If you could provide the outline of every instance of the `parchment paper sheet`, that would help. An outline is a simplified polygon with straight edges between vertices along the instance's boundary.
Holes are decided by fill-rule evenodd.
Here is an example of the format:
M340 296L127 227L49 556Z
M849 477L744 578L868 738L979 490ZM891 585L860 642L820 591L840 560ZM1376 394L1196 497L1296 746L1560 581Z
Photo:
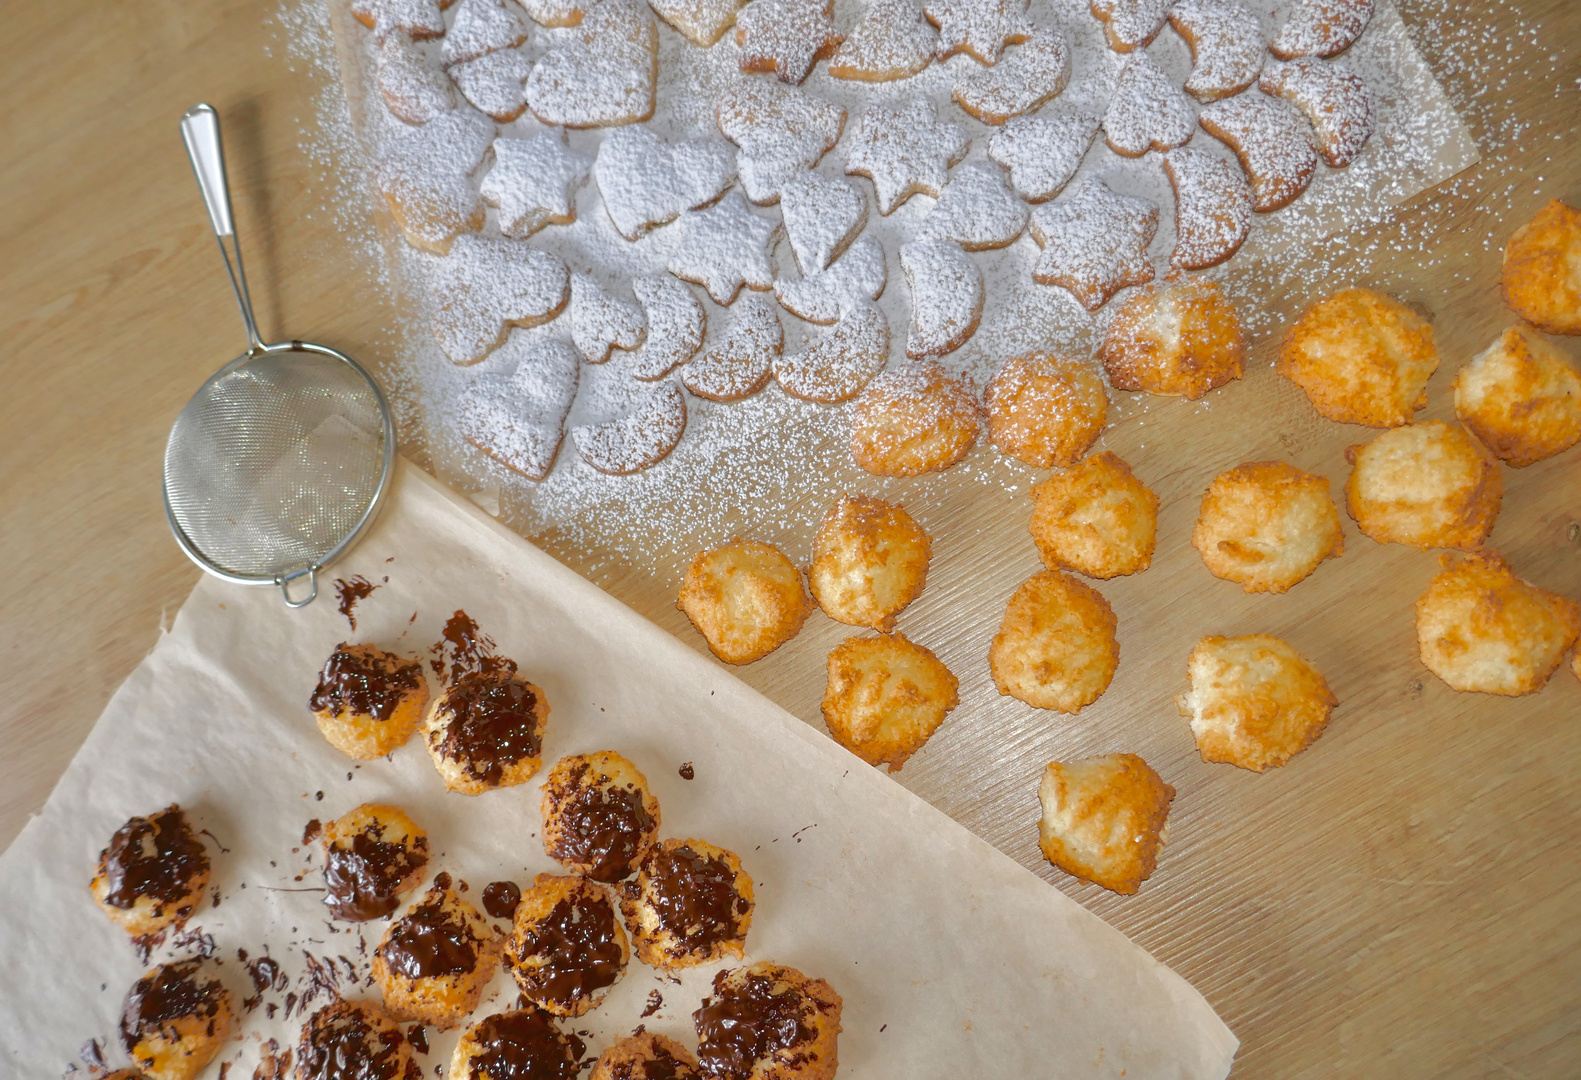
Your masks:
M617 748L645 771L661 803L664 836L703 838L737 851L756 884L757 908L747 943L749 959L773 958L829 980L845 998L840 1075L847 1078L1224 1077L1238 1042L1194 988L1108 925L894 783L403 462L391 503L367 539L332 572L363 575L382 586L359 605L353 634L329 594L302 611L287 610L274 590L245 590L205 577L152 653L120 688L47 804L0 860L1 1075L56 1077L89 1038L111 1036L110 1065L124 1060L112 1037L124 992L144 968L123 933L94 906L87 888L98 852L125 819L179 801L210 834L218 906L203 905L188 926L201 928L238 1000L254 992L236 950L279 959L297 996L309 990L309 956L324 960L347 996L377 996L353 978L367 971L357 932L322 916L316 845L301 844L305 822L337 816L363 800L401 804L431 833L432 864L470 883L473 900L487 881L556 871L539 841L538 782L473 798L445 792L419 740L360 768L324 743L305 705L322 661L339 640L357 640L424 655L449 614L463 607L545 693L552 707L545 744L546 766L565 754ZM604 1005L570 1026L588 1033L592 1054L641 1022L695 1045L689 1019L715 968L690 972L677 984L635 961ZM251 1076L266 1037L293 1046L303 1016L328 1000L322 989L289 1013L285 987L243 1016L242 1033L221 1057L235 1078ZM514 1001L514 987L502 973L480 1015ZM447 1060L455 1035L435 1038L427 1070ZM638 1015L653 989L666 1004L644 1021ZM385 923L364 924L370 950ZM1035 828L1036 802L1028 792L1027 828ZM681 762L694 762L695 780L679 778Z

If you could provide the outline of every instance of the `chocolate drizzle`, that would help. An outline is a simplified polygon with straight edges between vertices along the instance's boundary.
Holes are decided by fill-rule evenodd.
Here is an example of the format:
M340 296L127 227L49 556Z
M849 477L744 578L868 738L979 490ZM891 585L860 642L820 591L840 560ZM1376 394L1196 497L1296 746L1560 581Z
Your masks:
M355 607L358 602L368 597L378 586L359 575L348 579L335 579L335 586L338 603L338 611L347 618L352 630L356 629Z
M429 892L422 902L394 924L378 950L391 971L410 979L428 978L470 972L477 966L480 942L474 935L463 912L446 902L445 886L438 886Z
M442 632L441 640L433 645L430 651L438 657L430 663L436 673L452 687L468 674L514 675L517 669L513 661L497 656L493 639L482 633L477 623L463 610L457 610L447 622Z
M156 1034L173 1043L181 1037L172 1025L186 1018L210 1019L209 1033L213 1035L214 1021L219 1015L226 991L216 979L200 982L199 977L206 965L200 958L161 965L135 982L124 1001L120 1027L121 1040L128 1053L133 1053L137 1044Z
M438 713L446 719L436 747L446 757L459 763L469 778L487 784L499 784L506 767L541 753L537 696L526 683L502 672L465 674L447 693Z
M537 1008L490 1015L470 1033L479 1050L470 1060L467 1077L454 1080L536 1080L575 1080L579 1072L579 1056L570 1038L556 1028L551 1015Z
M791 986L776 995L773 991L776 980L767 975L748 974L740 987L726 983L730 972L720 971L713 980L713 993L692 1016L699 1039L698 1060L704 1075L721 1080L745 1080L759 1059L812 1041L815 1034L805 1021L819 1005Z
M493 918L509 920L513 917L521 899L521 890L514 882L506 880L490 882L481 892L481 900L485 911Z
M351 1002L337 1001L313 1014L305 1028L298 1050L298 1080L395 1080L402 1066L400 1050L403 1042L400 1032L391 1025L376 1031L361 1007Z
M385 916L396 909L400 884L427 863L427 836L412 836L410 844L388 843L374 835L376 827L352 834L349 847L336 842L327 846L323 875L327 892L324 901L334 918L349 921L366 921Z
M345 711L357 716L368 716L380 722L390 720L403 699L422 686L421 665L416 661L408 661L370 646L352 646L342 642L326 661L308 705L313 712L337 715Z
M545 917L519 929L512 943L512 972L523 992L533 1001L568 1009L616 981L623 968L622 949L616 937L614 910L606 896L587 885L557 902Z
M677 1058L663 1045L655 1044L644 1054L642 1080L694 1080L701 1075L695 1068ZM622 1061L617 1064L611 1073L612 1080L633 1080L636 1074L636 1061Z
M149 897L156 901L156 913L166 905L186 898L195 879L207 873L210 864L202 843L196 839L180 807L174 804L151 818L134 817L115 833L109 845L101 854L101 864L107 887L105 902L118 909L130 909L140 898Z
M589 772L587 764L579 764L569 775L571 795L554 808L560 827L551 856L560 862L591 867L587 874L599 882L616 882L630 875L653 825L653 819L646 809L642 792L633 786L611 788L583 783Z
M660 928L676 937L686 951L706 951L718 944L739 938L742 918L750 911L750 903L736 889L736 873L722 857L704 857L687 845L657 850L644 863L642 876L646 884L645 896L659 917Z

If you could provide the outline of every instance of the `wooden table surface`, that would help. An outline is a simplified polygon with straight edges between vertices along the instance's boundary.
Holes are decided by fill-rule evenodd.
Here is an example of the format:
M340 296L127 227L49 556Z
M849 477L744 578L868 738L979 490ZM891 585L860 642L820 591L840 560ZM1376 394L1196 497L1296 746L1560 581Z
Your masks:
M1160 557L1148 575L1104 587L1120 614L1126 665L1110 695L1157 727L1148 755L1182 788L1182 814L1158 877L1130 900L1045 873L1191 979L1243 1040L1236 1077L1560 1077L1581 1074L1581 799L1581 684L1562 671L1543 693L1516 701L1453 694L1415 663L1409 613L1357 620L1346 597L1419 592L1437 566L1432 555L1372 545L1347 522L1347 554L1278 607L1208 578L1185 543L1199 490L1216 471L1255 456L1281 456L1344 481L1340 450L1366 433L1319 423L1240 427L1155 409L1154 418L1179 422L1177 440L1131 460L1164 497ZM65 0L11 11L0 49L5 154L0 155L0 432L0 561L14 576L0 611L0 649L18 679L0 708L0 845L8 842L43 801L114 689L147 652L198 576L169 537L159 503L160 450L174 416L199 383L242 348L242 333L175 129L180 112L201 99L225 116L231 178L263 334L321 341L375 361L389 352L396 313L361 268L330 210L336 183L300 145L321 94L337 92L324 69L288 52L286 21L309 17L310 7L164 0L112 5ZM1512 228L1552 196L1581 204L1580 6L1569 0L1493 5L1403 0L1408 25L1485 150L1485 162L1455 181L1455 197L1427 192L1387 223L1336 242L1366 252L1369 278L1432 311L1443 356L1427 416L1444 416L1454 369L1511 319L1497 298L1497 251ZM1285 632L1328 673L1343 703L1328 734L1288 768L1260 777L1197 762L1185 726L1169 708L1191 640L1152 632L1165 611L1209 603L1224 632ZM1528 578L1581 597L1581 456L1577 451L1507 476L1508 496L1493 542ZM952 542L952 567L1014 547L988 586L952 571L929 594L1007 588L1037 566L1024 535L1025 507L989 506L977 535ZM826 627L744 675L800 715L815 717L823 680L816 654L840 635ZM599 579L618 596L685 636L666 581L634 569ZM1264 336L1240 395L1293 394L1266 366L1272 339ZM972 792L934 798L970 822ZM1102 731L1065 743L1105 750ZM941 505L970 492L937 489ZM1290 312L1307 297L1277 299Z

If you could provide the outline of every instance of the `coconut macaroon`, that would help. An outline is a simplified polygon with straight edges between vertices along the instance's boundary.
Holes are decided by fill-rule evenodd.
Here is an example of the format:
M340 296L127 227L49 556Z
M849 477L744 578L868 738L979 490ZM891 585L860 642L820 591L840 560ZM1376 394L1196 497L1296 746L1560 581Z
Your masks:
M465 674L431 704L425 723L425 742L435 765L448 789L470 796L528 781L541 765L542 740L550 708L541 688L514 675L514 663L502 668Z
M814 539L813 558L808 575L812 596L828 616L839 622L887 632L894 627L895 616L922 593L931 556L931 541L925 530L902 507L871 496L847 494L828 510Z
M194 834L182 809L174 803L152 817L133 817L112 835L109 845L101 851L96 873L89 886L93 897L109 917L134 937L146 937L182 924L201 901L210 876L210 863L203 845Z
M747 967L723 970L715 974L712 990L692 1016L698 1039L697 1059L705 1076L735 1080L830 1080L836 1074L843 1000L825 980L810 978L796 969L763 960Z
M1175 792L1141 757L1131 754L1114 754L1067 762L1052 762L1046 767L1038 792L1043 811L1039 826L1040 848L1050 863L1067 873L1124 895L1134 894L1155 869L1159 853L1167 839L1166 818Z
M441 872L422 899L388 928L372 960L372 974L383 995L384 1006L396 1020L416 1020L446 1031L457 1026L475 1007L497 967L500 941L484 916L452 890L450 874Z
M1518 469L1559 453L1581 440L1581 376L1566 355L1533 330L1513 325L1494 343L1461 369L1455 383L1455 407L1458 418L1504 463Z
M308 704L323 735L335 747L355 759L370 760L389 754L405 743L421 724L430 696L420 660L407 660L369 644L339 644L326 661Z
M1044 570L1023 583L1009 599L1000 629L992 641L989 654L991 673L998 691L1034 706L1073 714L1097 699L1107 689L1117 667L1119 655L1114 612L1102 594L1067 573Z
M1173 276L1165 281L1137 288L1115 314L1096 353L1116 389L1196 399L1234 379L1242 378L1247 345L1237 311L1216 283L1202 278Z
M526 999L556 1016L580 1016L597 1006L624 972L630 953L626 934L617 920L614 904L603 887L579 876L538 875L532 889L523 893L515 912L512 932L505 949L505 964Z
M1242 585L1244 591L1282 593L1311 574L1323 560L1343 553L1343 536L1338 509L1330 495L1328 478L1303 472L1288 463L1269 461L1243 464L1216 477L1205 492L1191 541L1214 576Z
M672 839L661 842L643 861L636 882L625 884L620 906L638 958L650 966L670 970L706 964L729 956L741 959L754 908L753 882L735 853L695 839Z
M1426 406L1425 385L1440 363L1430 324L1392 296L1364 288L1345 289L1308 307L1286 331L1276 365L1279 372L1301 387L1319 413L1332 421L1375 427L1395 427L1409 422L1416 411Z
M1581 633L1581 605L1518 578L1504 559L1491 550L1483 550L1446 565L1416 603L1416 626L1420 655L1424 665L1454 690L1510 696L1523 695L1541 689Z
M891 772L898 771L908 758L923 746L958 702L958 680L932 651L897 634L879 637L850 637L828 654L826 691L821 710L830 733L837 743L871 765L887 764Z
M406 1080L412 1062L412 1047L396 1023L375 1004L338 998L312 1014L303 1026L297 1049L297 1080L338 1080L350 1076L363 1080Z
M604 1050L593 1067L589 1080L701 1080L702 1076L696 1059L686 1047L676 1040L660 1034L639 1029L637 1033L619 1040Z
M1559 201L1552 200L1512 236L1505 249L1501 284L1505 302L1515 313L1550 334L1581 334L1581 212Z
M537 1008L525 1008L490 1015L466 1030L458 1041L446 1076L460 1080L576 1080L580 1071L579 1041L561 1031L550 1014Z
M711 652L721 661L737 665L750 663L772 652L798 633L813 607L802 584L801 572L778 548L768 543L737 538L728 544L699 553L687 569L676 605L705 639Z
M1038 483L1030 490L1035 507L1028 527L1046 568L1071 570L1103 580L1148 569L1155 548L1158 497L1137 478L1125 461L1107 450Z
M1183 716L1187 716L1203 761L1224 762L1257 772L1284 764L1307 747L1325 730L1331 711L1338 703L1321 674L1282 639L1265 634L1234 637L1208 636L1199 641L1188 659L1189 690L1176 701Z
M213 961L198 958L159 965L136 981L124 1000L119 1029L122 1045L137 1067L154 1080L190 1080L203 1071L228 1041L235 1018L232 995L218 980L218 969Z
M1006 359L984 390L984 403L989 437L1001 453L1038 468L1066 467L1080 459L1103 432L1107 421L1107 396L1102 381L1093 366L1081 359L1036 350Z
M550 772L545 782L541 804L544 852L571 870L602 882L615 882L630 876L656 842L661 819L659 802L649 789L647 778L626 758L610 750L562 758Z
M398 807L364 803L324 826L322 835L325 854L323 872L326 894L324 901L334 919L349 921L367 921L388 915L398 907L400 897L411 891L420 881L429 858L429 842L426 832Z
M936 360L915 360L886 371L869 383L852 407L850 444L855 464L871 474L893 476L911 476L946 468L962 458L974 446L980 429L980 410L976 397L967 381L953 377Z
M1464 428L1440 421L1429 421L1385 431L1367 444L1347 447L1346 458L1354 466L1346 487L1347 511L1365 535L1380 543L1401 543L1423 549L1433 547L1474 549L1480 546L1496 522L1503 496L1503 478L1498 463Z

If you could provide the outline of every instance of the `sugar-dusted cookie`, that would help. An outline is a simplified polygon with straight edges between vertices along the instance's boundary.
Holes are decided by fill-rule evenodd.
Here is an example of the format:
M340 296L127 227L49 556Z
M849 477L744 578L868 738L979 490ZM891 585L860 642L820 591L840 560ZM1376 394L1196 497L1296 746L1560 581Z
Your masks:
M877 239L869 235L859 239L826 269L797 280L780 279L775 282L775 294L785 308L806 321L827 325L833 323L848 311L877 299L888 283L884 252Z
M937 361L929 359L906 363L887 371L867 385L851 411L851 450L857 466L875 475L908 476L945 469L963 457L976 442L980 427L979 405L966 380L952 377Z
M1070 53L1065 37L1057 28L1039 28L1029 35L1025 43L1007 51L1000 62L989 68L963 66L954 84L953 99L966 111L984 123L995 125L1003 124L1012 117L1032 112L1065 90L1070 74Z
M526 55L512 48L488 53L481 57L452 65L448 68L449 76L468 102L500 123L508 123L521 115L527 107L526 82L534 67Z
M894 627L895 617L920 595L924 588L931 555L931 539L919 523L903 507L871 496L845 494L826 513L815 536L808 578L813 598L830 618L847 625L864 626L888 634Z
M1164 282L1141 287L1126 300L1110 322L1097 351L1114 389L1197 399L1243 374L1247 345L1238 311L1217 283L1202 278L1173 275Z
M837 1038L841 1029L842 998L824 979L811 979L795 969L762 960L747 967L716 972L711 993L691 1016L698 1036L698 1059L703 1076L760 1080L833 1080L838 1065Z
M651 9L639 0L598 0L566 40L558 43L538 60L526 84L527 103L536 117L545 124L579 128L612 126L640 122L652 116L655 100L658 36Z
M415 39L437 38L445 33L445 25L441 11L449 6L451 0L352 0L350 7L353 16L364 25L375 32L376 40L381 41L398 32Z
M626 240L636 240L651 229L674 220L682 211L712 204L729 186L735 175L734 154L725 142L712 138L694 138L667 145L648 125L617 128L606 135L600 146L593 172L611 222Z
M1030 202L1042 202L1057 194L1074 175L1100 127L1098 117L1082 114L1058 116L1013 117L989 139L987 153L992 160L1010 171L1011 185L1020 196Z
M525 998L546 1012L565 1017L582 1016L598 1005L624 973L630 953L629 943L608 890L580 875L540 874L536 876L533 888L523 892L513 918L512 932L505 948L505 965Z
M1160 850L1165 845L1167 816L1175 791L1141 758L1132 754L1113 754L1068 762L1050 762L1037 791L1043 811L1039 826L1039 847L1050 863L1069 874L1123 895L1134 895L1156 867Z
M398 134L383 148L376 165L376 185L409 244L440 256L448 252L456 234L481 229L485 219L484 206L471 178L496 135L492 121L469 107L461 107L441 115L427 123Z
M402 747L419 726L430 695L420 662L382 649L371 643L340 643L324 663L308 705L322 734L333 747L359 760L374 760Z
M1552 200L1512 235L1504 251L1501 287L1505 303L1519 316L1550 334L1581 335L1581 212L1557 200Z
M576 273L571 276L570 293L570 309L572 340L584 359L590 363L602 363L607 360L613 347L632 351L643 343L646 333L646 323L641 309L636 305L611 295L589 273Z
M865 11L862 18L830 59L828 69L831 76L842 79L874 82L889 81L917 74L930 64L938 43L938 34L924 16L919 0L874 0Z
M887 215L914 194L925 193L937 199L946 183L949 168L965 157L971 142L960 125L938 120L934 104L925 98L912 98L897 109L872 104L862 116L851 138L845 173L866 176L873 181L881 214Z
M974 162L962 166L953 173L934 207L924 219L916 235L918 239L940 238L953 241L969 251L1003 247L1014 241L1025 229L1029 214L1028 206L1007 187L1001 170L989 164Z
M598 471L613 475L625 475L645 469L663 459L679 441L686 425L685 392L674 381L663 381L644 391L623 415L602 423L578 426L572 429L572 437L583 460Z
M1191 139L1195 126L1192 110L1182 93L1146 51L1138 51L1129 57L1120 71L1114 92L1103 119L1103 127L1108 146L1117 153L1129 157L1138 157L1152 150L1162 151L1183 145Z
M1080 459L1103 432L1107 418L1107 398L1104 385L1093 366L1084 360L1035 350L1006 359L990 381L984 393L984 407L990 439L1001 452L1038 468L1068 467Z
M1243 171L1234 163L1207 151L1183 146L1164 154L1164 167L1174 191L1176 203L1176 244L1171 256L1171 265L1178 270L1199 270L1219 264L1234 254L1249 236L1253 210L1253 199Z
M1286 20L1269 47L1274 55L1285 60L1306 56L1330 58L1348 49L1359 37L1371 20L1376 0L1294 0Z
M786 234L799 267L804 275L820 273L844 252L865 226L868 215L867 200L859 188L842 177L827 178L810 169L792 176L781 188L781 211Z
M141 977L128 992L121 1009L120 1032L122 1046L137 1067L154 1080L195 1080L225 1047L236 1021L233 995L222 983L217 960L200 957L161 964Z
M1135 476L1128 464L1112 452L1104 451L1044 479L1031 488L1035 508L1028 528L1045 566L1051 570L1072 570L1092 578L1105 579L1142 572L1150 566L1156 543L1158 496Z
M704 1080L695 1058L685 1046L674 1039L639 1028L637 1032L613 1043L602 1052L595 1063L588 1080Z
M714 44L735 21L739 10L747 0L650 0L654 11L693 44L705 48Z
M453 889L450 874L441 872L421 900L387 928L371 962L372 978L381 991L385 1008L395 1019L419 1021L446 1031L456 1027L476 1008L486 986L498 967L501 940L481 913Z
M507 237L524 239L548 224L568 224L576 219L574 192L587 178L593 163L589 158L569 149L561 133L541 133L528 138L500 137L493 142L495 164L482 180L480 191L485 201L499 209L500 231Z
M861 303L844 310L830 332L800 353L783 354L774 361L774 374L782 389L792 396L825 404L834 404L851 399L883 370L888 358L889 332L887 320L880 308L868 303Z
M610 884L629 877L656 843L662 817L659 803L649 788L647 779L630 760L610 750L566 757L557 762L546 779L540 806L543 820L543 844L545 853L577 874Z
M1235 151L1250 181L1256 212L1272 212L1287 206L1305 191L1316 171L1318 156L1312 145L1311 127L1294 107L1260 92L1249 92L1207 105L1197 118L1203 128Z
M666 266L670 272L683 279L703 286L717 304L727 305L733 301L743 285L756 290L770 290L774 282L772 248L781 223L753 213L740 193L732 191L712 206L683 213L680 224L681 240L671 253Z
M798 84L804 81L816 62L829 57L845 38L833 22L833 0L752 0L737 14L735 35L740 70L747 73L773 73L783 82Z
M89 888L95 901L108 916L133 937L147 937L181 926L202 902L211 871L209 856L180 806L173 804L149 817L132 817L113 834L107 847L100 852L97 870Z
M442 70L432 62L419 44L402 34L393 34L380 43L376 57L377 83L382 97L391 113L409 124L424 124L449 111L456 105L453 86Z
M821 709L827 728L835 741L870 765L888 765L890 772L898 771L910 757L923 746L958 702L957 679L932 651L897 633L871 637L849 637L828 655L826 692Z
M1283 765L1306 748L1325 730L1332 709L1339 704L1322 675L1284 640L1268 635L1258 634L1238 637L1206 636L1197 643L1188 660L1189 690L1176 701L1180 713L1188 718L1203 762L1226 762L1256 772Z
M1455 384L1454 400L1457 415L1484 445L1508 465L1519 469L1559 453L1581 440L1581 376L1572 360L1533 330L1519 325L1506 329L1499 339L1460 369Z
M1431 324L1415 311L1389 295L1365 288L1348 288L1312 303L1286 331L1277 360L1277 371L1301 387L1319 413L1329 420L1375 427L1392 427L1410 422L1414 412L1426 407L1426 383L1440 363Z
M760 659L797 635L813 606L804 588L801 572L779 549L768 543L737 538L729 543L697 554L688 568L676 604L705 639L712 654L728 664L741 665Z
M633 361L633 375L645 381L656 381L690 359L702 345L706 330L706 316L703 306L687 286L669 275L641 276L633 280L633 291L642 307L647 327L646 339Z
M746 197L761 205L778 202L783 184L793 176L814 166L839 139L846 117L845 109L773 80L740 79L722 91L716 106L716 120L721 133L739 148L737 165Z
M1090 12L1102 23L1109 47L1117 52L1128 53L1138 50L1152 42L1166 21L1173 0L1089 0Z
M1239 93L1255 81L1266 60L1262 28L1257 16L1239 0L1175 0L1168 16L1171 25L1187 42L1192 52L1193 68L1183 88L1200 102L1211 102Z
M476 59L489 53L522 45L528 40L528 29L517 0L461 0L450 29L445 33L441 47L441 58L446 66Z
M1100 698L1111 682L1119 660L1115 613L1101 593L1066 572L1044 570L1024 582L1008 600L1001 626L991 645L989 655L991 673L1000 694L1014 697L1034 707L1074 713Z
M624 885L620 905L638 957L645 964L667 971L707 964L728 957L742 958L754 908L753 882L735 853L696 839L665 839L643 859L636 882Z
M1497 521L1504 489L1502 471L1493 456L1461 426L1434 420L1385 430L1368 443L1347 448L1345 457L1354 466L1345 488L1348 513L1366 536L1380 543L1401 543L1419 548L1457 548L1469 551L1480 548Z
M434 294L438 303L432 314L432 329L446 355L457 364L477 363L504 341L510 327L533 327L554 318L563 308L569 295L567 270L557 257L520 241L463 234L457 238L434 279Z
M1157 229L1158 209L1146 200L1115 194L1098 177L1088 177L1059 200L1033 208L1030 231L1042 249L1032 277L1041 284L1065 287L1089 311L1095 311L1122 288L1152 281L1155 269L1145 253Z
M457 413L457 428L465 440L503 465L531 480L542 480L551 471L563 438L563 428L577 389L580 365L578 353L568 344L554 339L534 339L514 332L496 352L494 364L516 364L513 372L498 370L485 373L462 394Z
M993 65L998 61L1006 44L1024 42L1034 30L1027 16L1027 0L925 0L924 9L926 16L940 31L936 54L940 60L964 51L986 65Z
M458 1041L445 1074L438 1074L441 1065L435 1065L436 1074L464 1080L577 1080L582 1067L583 1043L579 1037L560 1030L552 1014L533 1005L492 1014L467 1028ZM364 1080L363 1073L355 1073L356 1080ZM338 1074L324 1080L342 1080Z
M1214 576L1242 585L1244 592L1284 593L1311 574L1323 560L1343 554L1343 536L1338 510L1329 492L1329 480L1279 461L1249 462L1217 476L1205 491L1191 541Z
M914 359L953 352L974 333L980 320L984 302L982 274L975 261L956 242L940 239L916 239L902 246L900 257L911 295L911 319L907 343L907 355Z
M782 352L784 337L774 300L766 296L748 295L735 306L721 336L709 350L689 362L681 371L682 384L693 394L716 401L726 402L739 400L760 391L771 379L775 362Z
M1272 62L1262 72L1258 87L1265 93L1282 97L1304 113L1317 135L1317 149L1327 164L1334 167L1344 167L1356 158L1369 138L1373 128L1370 90L1362 78L1341 63L1303 57L1286 63Z
M597 0L519 0L521 5L536 23L546 27L561 27L578 25Z

